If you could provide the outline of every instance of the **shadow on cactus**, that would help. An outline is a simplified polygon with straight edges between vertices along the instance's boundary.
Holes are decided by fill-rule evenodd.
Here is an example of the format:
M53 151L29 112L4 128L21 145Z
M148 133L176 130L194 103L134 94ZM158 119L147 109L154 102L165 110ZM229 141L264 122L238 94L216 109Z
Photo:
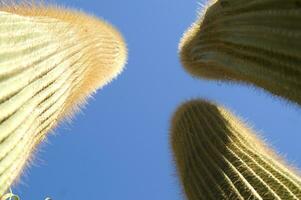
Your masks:
M89 16L81 12L68 10L54 6L18 4L8 4L3 3L0 7L0 126L0 198L18 176L30 158L35 148L46 136L49 131L56 126L58 122L64 118L69 117L82 105L91 94L108 83L120 73L125 63L127 54L125 44L122 37L116 29L107 23L94 17Z
M181 60L187 71L196 76L208 79L214 79L236 81L249 83L265 89L276 95L281 96L300 105L301 103L301 36L300 32L301 26L301 1L297 0L287 0L283 1L277 0L248 1L240 0L210 0L207 6L204 7L199 18L186 33L182 39L180 46L180 50Z
M171 142L176 164L178 168L178 173L183 185L184 190L188 199L191 200L242 199L277 199L296 200L301 199L301 179L298 173L292 168L287 166L254 134L252 130L245 125L229 111L222 107L202 100L195 100L186 103L179 107L172 120L171 135Z

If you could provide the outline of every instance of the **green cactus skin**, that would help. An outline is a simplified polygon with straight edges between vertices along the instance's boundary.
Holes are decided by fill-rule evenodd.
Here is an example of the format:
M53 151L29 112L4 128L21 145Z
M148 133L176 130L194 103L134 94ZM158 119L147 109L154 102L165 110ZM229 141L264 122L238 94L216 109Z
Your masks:
M218 0L216 1L210 1L199 18L184 35L179 45L181 60L186 70L195 76L210 79L214 79L236 81L247 83L263 88L278 96L281 96L300 105L301 103L301 35L300 31L301 27L301 0Z
M253 132L230 112L224 108L202 100L194 100L184 104L178 108L172 120L171 135L171 143L180 178L186 195L189 200L198 200L202 199L207 200L227 199L236 200L242 199L263 200L269 199L296 200L301 199L301 179L298 173L290 167L287 167L262 141L257 138Z
M93 17L87 16L83 13L51 7L39 7L15 5L16 6L0 6L0 197L3 195L20 174L30 159L37 145L45 138L47 133L62 119L71 115L85 100L89 95L109 82L121 72L127 57L125 44L120 34L110 25Z

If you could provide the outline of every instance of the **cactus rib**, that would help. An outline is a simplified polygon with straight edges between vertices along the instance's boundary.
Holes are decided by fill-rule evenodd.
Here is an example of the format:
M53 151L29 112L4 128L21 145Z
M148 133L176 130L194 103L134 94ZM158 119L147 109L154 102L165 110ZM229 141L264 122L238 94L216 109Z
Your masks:
M89 96L117 76L121 71L126 61L126 48L122 37L117 30L107 23L94 17L88 16L83 13L50 6L8 5L0 7L0 197L5 193L10 185L14 182L30 159L37 145L45 138L47 133L56 126L61 119L70 117Z
M277 157L252 131L230 112L224 108L203 100L193 100L182 105L175 113L172 121L171 134L171 143L180 178L184 188L185 193L189 200L210 199L277 199L297 200L301 198L301 179L297 171L285 165L282 160Z

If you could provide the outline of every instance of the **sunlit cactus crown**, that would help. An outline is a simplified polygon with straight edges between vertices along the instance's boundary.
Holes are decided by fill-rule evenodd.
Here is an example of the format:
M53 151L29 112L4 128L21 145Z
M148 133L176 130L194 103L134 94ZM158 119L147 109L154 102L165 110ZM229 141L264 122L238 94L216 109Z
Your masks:
M301 179L298 173L290 167L287 167L254 133L228 110L220 106L201 100L194 100L184 104L178 108L172 120L171 135L171 143L180 178L186 195L189 200L220 200L224 199L235 200L243 200L247 199L258 200L275 199L282 200L297 200L301 199Z
M247 82L263 88L277 95L281 96L297 103L301 105L301 22L301 0L217 0L208 2L201 11L199 18L184 35L180 44L180 50L181 60L186 69L193 75L209 79L233 80Z
M66 10L62 8L41 5L37 6L31 5L6 5L0 6L0 197L18 176L38 143L45 138L47 132L56 125L58 121L72 113L89 95L109 82L121 72L126 60L126 48L123 39L116 29L107 23L96 18L88 16L81 12Z

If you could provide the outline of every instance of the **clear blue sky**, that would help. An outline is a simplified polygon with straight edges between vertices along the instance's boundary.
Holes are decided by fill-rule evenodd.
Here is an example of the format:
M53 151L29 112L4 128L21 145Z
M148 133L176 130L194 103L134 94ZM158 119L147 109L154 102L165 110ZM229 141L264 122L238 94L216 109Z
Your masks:
M36 156L35 165L26 171L26 175L22 177L22 182L13 190L20 195L22 200L43 200L47 195L56 200L81 200L85 199L106 200L178 200L182 199L172 160L168 139L169 123L171 115L180 103L191 98L202 97L213 100L227 106L255 126L256 130L260 130L268 142L290 161L301 168L301 109L289 105L257 89L229 84L223 84L195 79L186 73L181 66L177 54L177 46L182 34L195 19L198 2L193 0L56 0L57 4L84 10L89 13L102 17L116 26L123 34L128 44L129 52L129 59L125 70L117 79L97 93L82 112L78 114L71 124L62 124L49 139L49 144L44 144Z

